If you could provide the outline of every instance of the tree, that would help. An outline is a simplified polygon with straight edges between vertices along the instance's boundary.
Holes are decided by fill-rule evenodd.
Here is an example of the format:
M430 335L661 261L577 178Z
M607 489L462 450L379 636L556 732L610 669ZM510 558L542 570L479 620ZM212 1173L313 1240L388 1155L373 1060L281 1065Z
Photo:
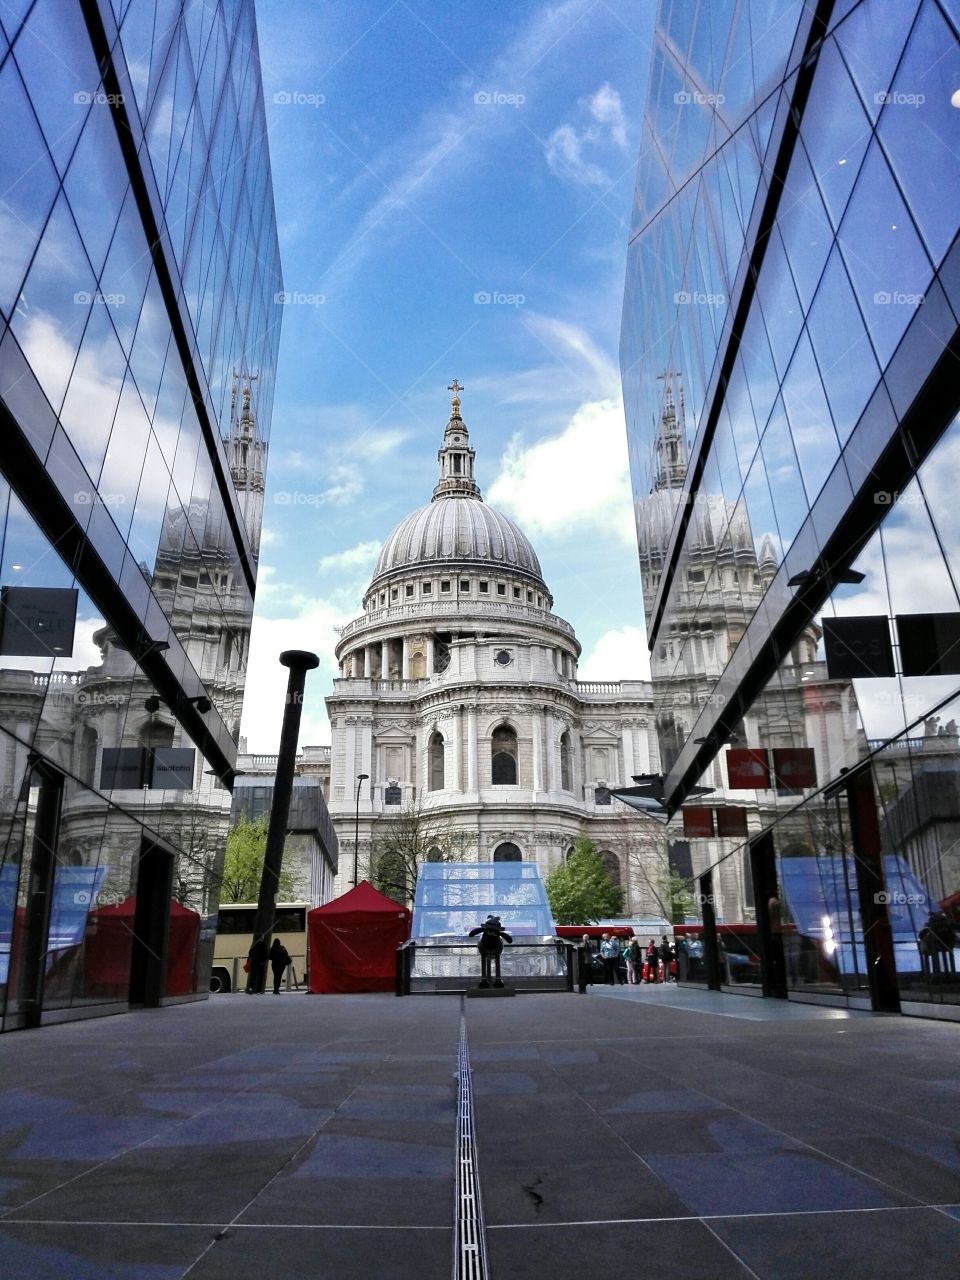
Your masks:
M258 901L269 820L263 817L250 821L242 814L228 833L221 883L220 903L248 903ZM295 888L293 879L289 872L281 868L278 884L277 898L281 900L291 898Z
M599 919L615 916L623 910L623 890L611 883L593 842L585 837L579 837L565 862L550 873L544 884L555 921L559 924L587 924Z
M393 816L383 816L377 823L377 836L372 845L369 873L370 882L381 892L401 902L413 902L419 869L424 862L463 862L470 851L467 833L453 828L449 816L425 807L419 796Z

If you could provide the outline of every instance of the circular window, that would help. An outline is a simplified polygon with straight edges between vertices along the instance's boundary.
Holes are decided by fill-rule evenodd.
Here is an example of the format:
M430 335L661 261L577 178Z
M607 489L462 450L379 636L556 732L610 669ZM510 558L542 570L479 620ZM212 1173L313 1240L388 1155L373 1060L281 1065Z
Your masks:
M495 655L495 661L498 665L503 666L509 665L511 663L512 659L510 652L506 650L500 650Z

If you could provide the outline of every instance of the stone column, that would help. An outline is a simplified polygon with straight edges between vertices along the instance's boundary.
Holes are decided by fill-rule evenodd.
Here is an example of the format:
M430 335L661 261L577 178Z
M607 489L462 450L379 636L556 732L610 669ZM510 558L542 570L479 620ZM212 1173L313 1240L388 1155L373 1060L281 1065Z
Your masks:
M426 676L429 678L433 676L435 669L434 665L435 661L435 643L433 634L428 633L426 637L426 648L425 652L426 664Z
M533 776L533 792L543 791L542 728L543 713L541 707L537 706L533 708L531 719L532 729L532 754Z
M389 680L389 640L381 640L381 680Z
M409 637L405 635L402 638L402 657L401 678L404 680L410 680L410 646Z
M631 784L632 776L637 771L634 766L633 749L633 728L627 727L622 729L623 768L624 772L621 780L621 785L627 786Z
M372 674L371 655L371 645L365 645L363 649L363 675L365 679L370 679Z
M351 676L359 679L362 673L361 660L361 653L359 649L353 651L351 656L352 662Z
M468 709L467 722L467 790L473 794L478 790L477 766L477 734L476 707L471 705Z
M461 770L460 766L461 754L461 709L459 706L452 708L449 732L451 749L450 754L451 771L450 769L450 786L455 791L461 791Z
M545 775L547 791L552 792L558 790L558 786L554 742L555 720L551 709L546 709L544 718L545 724Z

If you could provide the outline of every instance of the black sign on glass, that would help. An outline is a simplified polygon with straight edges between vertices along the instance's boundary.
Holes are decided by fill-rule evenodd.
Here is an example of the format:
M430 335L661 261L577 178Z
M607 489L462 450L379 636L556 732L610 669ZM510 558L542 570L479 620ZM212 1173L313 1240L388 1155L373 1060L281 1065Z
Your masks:
M960 675L960 612L948 613L896 615L896 623L899 640L902 675L907 676Z
M178 789L193 790L195 753L193 748L174 748L155 748L150 752L153 758L151 787L155 789Z
M398 786L387 786L384 792L384 805L400 805L401 801L401 788Z
M76 588L55 588L4 586L0 592L0 655L52 658L71 657L73 652L78 593Z
M888 617L882 615L856 617L822 618L822 624L828 674L830 678L846 679L892 677L895 673Z
M126 748L104 748L102 752L100 782L100 790L125 789L139 789L145 785L144 771L145 753L141 747L128 747Z

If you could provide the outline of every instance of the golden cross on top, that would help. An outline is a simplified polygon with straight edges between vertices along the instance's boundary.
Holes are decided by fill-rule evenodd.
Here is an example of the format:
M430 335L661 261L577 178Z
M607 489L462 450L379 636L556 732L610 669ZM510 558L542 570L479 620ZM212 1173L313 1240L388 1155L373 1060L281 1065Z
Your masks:
M465 388L459 384L458 380L454 379L449 385L447 389L453 392L453 397L454 401L459 401L459 392Z

